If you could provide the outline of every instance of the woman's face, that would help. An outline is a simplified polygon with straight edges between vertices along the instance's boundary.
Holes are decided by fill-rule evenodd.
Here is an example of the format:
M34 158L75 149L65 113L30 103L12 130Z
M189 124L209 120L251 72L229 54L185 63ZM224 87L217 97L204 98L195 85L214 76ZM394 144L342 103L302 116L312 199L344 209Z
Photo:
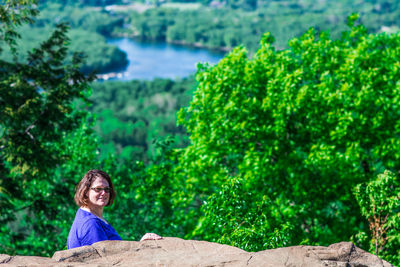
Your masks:
M88 196L88 204L89 208L101 208L107 205L109 201L110 195L109 191L110 189L109 184L106 179L105 179L101 177L97 177L92 183L87 194Z

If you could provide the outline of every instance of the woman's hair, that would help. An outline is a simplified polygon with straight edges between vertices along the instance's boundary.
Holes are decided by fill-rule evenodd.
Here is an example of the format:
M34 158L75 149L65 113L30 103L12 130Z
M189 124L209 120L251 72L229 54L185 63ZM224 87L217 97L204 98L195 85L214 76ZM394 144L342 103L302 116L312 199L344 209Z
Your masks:
M86 206L88 205L88 199L87 192L89 191L92 184L96 179L97 178L104 178L109 183L110 191L109 202L108 200L107 206L113 205L112 204L116 195L111 179L108 174L103 171L99 170L89 170L84 176L76 187L76 191L75 194L74 199L76 203L79 207Z

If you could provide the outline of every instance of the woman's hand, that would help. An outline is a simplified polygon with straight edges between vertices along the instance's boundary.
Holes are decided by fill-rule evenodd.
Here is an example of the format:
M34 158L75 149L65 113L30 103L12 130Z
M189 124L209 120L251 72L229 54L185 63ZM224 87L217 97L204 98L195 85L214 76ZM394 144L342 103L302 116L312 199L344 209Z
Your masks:
M157 240L162 239L162 237L154 233L146 233L140 240L140 241L149 240Z

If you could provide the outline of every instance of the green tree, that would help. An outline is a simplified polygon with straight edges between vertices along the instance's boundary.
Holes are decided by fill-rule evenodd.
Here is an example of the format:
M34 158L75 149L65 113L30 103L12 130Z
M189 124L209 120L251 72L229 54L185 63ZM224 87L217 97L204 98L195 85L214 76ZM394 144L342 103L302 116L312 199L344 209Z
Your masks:
M369 251L398 266L400 263L400 236L399 232L400 224L400 179L393 173L386 170L383 174L379 174L376 178L368 182L357 185L354 191L355 196L361 208L361 213L368 221L371 234ZM360 237L366 236L366 232L362 232L357 235Z
M76 108L77 102L87 102L88 83L93 77L85 77L79 70L83 58L77 54L66 64L68 38L66 34L68 27L64 24L59 24L48 40L29 52L26 62L0 61L0 139L0 223L0 249L1 253L49 255L55 249L60 248L59 235L64 229L59 226L64 221L57 216L68 210L69 204L63 205L73 189L74 177L64 175L72 172L71 165L86 160L93 160L93 156L84 149L92 149L93 140L78 137L76 131L90 136L91 130L82 128L87 119L86 113ZM22 23L31 21L37 13L33 5L36 1L26 1L8 0L0 5L1 40L10 45L15 54L19 51L16 42L18 36L14 28ZM77 152L66 150L77 145L81 145L79 149L83 153L78 157L73 155ZM71 163L69 169L66 165L67 161Z
M195 236L200 235L209 240L242 248L248 251L258 251L280 247L283 247L289 244L293 238L293 226L290 221L286 221L287 215L280 211L279 203L273 203L266 195L262 196L250 188L245 188L246 184L243 179L234 179L228 179L219 191L211 196L203 205L204 217L199 223L198 227L194 232ZM279 216L274 216L268 217L269 214L277 213L280 212ZM196 232L196 231L205 232L202 234Z
M175 175L178 155L180 151L172 149L173 143L173 139L168 138L156 141L155 145L156 149L151 158L151 162L146 166L142 162L137 162L126 164L121 170L130 166L131 170L128 175L122 176L118 184L119 188L123 186L122 194L117 201L114 210L111 215L115 220L119 222L117 226L121 229L122 235L127 239L139 239L145 232L155 232L165 236L175 236L184 237L189 230L184 227L189 224L180 220L187 217L181 214L185 212L182 203L186 200L182 199L184 184L183 176ZM193 224L194 220L189 217L189 221Z
M400 43L400 34L367 34L365 27L356 23L357 15L349 18L350 31L343 32L340 39L332 40L327 32L316 33L312 28L299 38L291 39L288 50L276 51L272 45L273 38L268 34L263 36L259 50L250 60L245 49L241 47L235 49L214 67L202 66L196 77L199 83L190 106L179 113L179 122L187 128L191 142L182 154L181 163L194 199L204 202L208 196L218 193L229 180L241 177L244 188L253 192L253 202L262 205L263 196L277 204L274 211L264 210L265 218L278 222L282 213L288 225L295 225L297 233L286 244L308 243L325 245L348 239L366 225L351 191L355 185L368 180L382 168L399 169L400 145L399 79L400 75L398 47ZM248 195L243 195L244 202L251 203ZM248 226L238 225L237 231Z
M16 30L16 26L18 26L24 23L29 23L34 22L32 18L38 14L38 11L32 4L36 2L35 0L1 0L0 11L0 42L5 42L12 49L13 53L16 53L16 38L20 37ZM0 47L0 53L2 50L1 45Z

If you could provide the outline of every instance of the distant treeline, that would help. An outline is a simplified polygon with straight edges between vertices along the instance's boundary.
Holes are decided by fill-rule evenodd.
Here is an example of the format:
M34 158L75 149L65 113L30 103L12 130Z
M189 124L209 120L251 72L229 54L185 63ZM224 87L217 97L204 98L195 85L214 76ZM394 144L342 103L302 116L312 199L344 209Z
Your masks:
M131 28L129 34L147 40L153 40L203 46L211 48L221 48L228 50L239 45L243 45L251 51L255 51L262 34L270 31L276 40L275 45L278 49L287 48L289 39L295 36L299 36L306 30L311 27L321 30L329 30L334 38L338 38L340 33L345 27L346 17L354 12L360 13L362 22L372 32L377 32L383 30L396 30L400 22L398 18L400 17L399 4L395 1L378 1L360 1L356 3L352 1L265 1L261 2L253 12L245 9L233 9L226 5L212 8L204 6L196 9L187 9L155 8L149 9L142 13L132 11L126 12L130 19ZM382 25L387 27L382 29Z
M96 6L103 6L117 4L121 4L125 2L126 1L116 0L71 0L42 0L41 3L58 3L64 5L69 5Z
M95 69L99 74L120 69L127 64L126 55L116 47L107 44L105 37L128 36L144 40L151 40L204 47L215 49L231 50L235 46L244 45L251 53L257 50L259 41L264 33L270 32L275 39L274 46L279 49L287 48L289 39L300 35L309 28L313 27L319 31L329 30L333 38L338 38L345 25L346 17L354 12L360 13L362 23L372 32L386 31L393 32L399 30L400 20L399 2L391 0L359 1L355 3L347 0L335 1L313 1L309 0L301 1L294 0L284 1L256 1L252 0L216 1L205 0L197 1L166 1L162 3L158 1L117 1L97 0L89 1L83 0L77 1L60 0L56 1L40 1L40 8L41 12L34 25L30 27L24 27L21 31L22 38L20 51L27 51L32 48L31 43L35 43L48 37L48 33L58 22L68 22L72 29L70 34L71 44L71 51L83 51L87 56L87 62L81 69L87 73ZM104 8L108 5L129 4L133 3L140 4L145 7L146 11L127 8L123 11ZM169 2L175 2L172 9ZM194 3L200 4L196 6L189 6ZM8 54L3 53L3 59Z
M71 29L68 33L70 53L77 52L83 52L86 57L86 61L81 70L86 73L93 71L100 73L107 72L122 68L128 63L126 54L115 46L106 43L106 37L110 36L115 28L123 26L123 18L111 15L109 13L87 8L79 8L75 6L65 6L61 4L45 3L41 5L41 12L33 25L25 25L18 30L22 38L18 40L19 48L18 60L21 61L27 56L27 52L32 50L37 44L47 39L58 23L67 22ZM1 54L2 59L10 60L13 57L6 47L5 53Z
M64 5L76 5L76 4L84 6L102 6L123 4L140 3L144 3L149 5L160 6L166 3L199 3L205 6L212 5L220 6L224 6L232 8L239 8L247 10L252 10L256 9L258 5L263 5L262 1L252 0L230 0L226 1L202 0L188 0L190 1L182 0L133 0L129 1L119 0L66 0L51 0L53 1L45 0L40 1L43 3L53 2L51 3L60 3Z

